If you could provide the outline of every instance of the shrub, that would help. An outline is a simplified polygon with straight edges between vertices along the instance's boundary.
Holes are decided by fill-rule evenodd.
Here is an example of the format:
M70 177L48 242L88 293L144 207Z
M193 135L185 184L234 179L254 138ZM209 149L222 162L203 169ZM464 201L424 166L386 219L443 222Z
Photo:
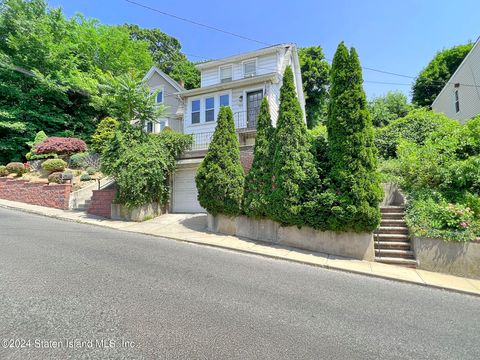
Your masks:
M328 156L331 167L329 178L333 191L338 195L331 207L332 215L329 222L329 226L332 230L341 231L352 230L358 232L369 232L375 229L380 223L380 213L378 205L384 195L380 185L380 176L377 170L377 151L374 144L372 123L367 107L366 97L362 85L362 74L358 55L353 47L349 52L343 42L338 47L332 63L332 78L330 92L331 97L328 112Z
M98 171L93 167L87 167L86 171L88 175L93 175Z
M38 131L33 141L25 143L30 147L30 150L25 156L27 160L33 160L36 158L34 158L36 154L35 151L35 146L44 140L48 137L45 133L44 131Z
M100 121L94 133L91 138L91 148L96 152L100 154L102 153L106 145L113 137L115 132L118 128L119 124L118 120L110 117L106 117Z
M303 205L311 198L312 184L317 184L317 175L310 142L299 101L296 95L292 69L288 65L283 76L283 82L280 92L280 104L278 122L274 137L274 151L272 172L273 176L273 190L270 197L269 216L274 220L286 225L305 225Z
M66 162L60 159L49 159L42 163L42 168L46 171L50 173L57 172L61 172L65 170L67 166Z
M73 154L69 159L69 167L75 169L82 168L86 167L86 163L85 159L88 155L88 153L84 152L80 152L82 153Z
M257 130L254 149L254 156L251 168L245 179L243 206L243 210L246 215L250 217L257 218L266 217L269 200L272 190L272 168L271 164L272 152L272 136L274 132L271 122L270 112L268 102L265 96L262 101L258 117Z
M441 127L450 126L457 127L458 123L442 114L435 113L424 108L420 108L411 111L404 117L393 121L388 125L382 128L376 129L375 138L375 143L379 151L380 156L386 159L397 157L397 147L402 140L408 140L421 146L425 141L433 132L438 131Z
M28 172L28 170L23 163L17 162L12 162L8 164L7 163L6 168L9 173L13 173L17 175L18 176L20 176Z
M8 169L4 165L0 165L0 177L4 177L8 175L9 173Z
M198 198L200 205L213 215L222 214L234 216L239 214L241 209L241 203L243 195L244 173L240 160L240 155L239 144L234 126L233 115L230 107L222 107L219 112L216 126L214 134L206 155L199 167L195 178L198 191Z
M91 180L91 176L88 174L82 174L80 177L80 181L89 181Z
M48 182L51 183L55 183L60 184L62 182L61 177L62 172L53 172L55 173L51 173L48 177Z
M69 155L80 152L84 152L86 149L86 145L84 141L80 139L76 138L60 137L49 137L44 140L35 146L35 150L36 154L45 154L52 153Z

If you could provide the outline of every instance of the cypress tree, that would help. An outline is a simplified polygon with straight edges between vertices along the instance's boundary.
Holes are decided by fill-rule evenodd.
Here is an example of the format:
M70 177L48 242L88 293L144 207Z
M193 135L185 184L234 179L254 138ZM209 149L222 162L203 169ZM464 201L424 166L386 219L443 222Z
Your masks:
M312 187L318 180L306 126L304 122L301 107L296 95L293 73L289 65L284 72L283 81L280 93L280 104L278 122L274 137L273 177L273 190L270 197L269 215L273 219L285 225L305 225L303 204L311 197Z
M332 216L330 220L330 228L334 230L372 231L378 226L380 219L380 212L378 206L383 194L380 186L379 175L377 169L377 155L374 142L372 121L367 108L367 101L362 85L363 81L361 68L358 56L354 48L349 52L342 41L338 47L332 63L330 94L331 98L328 111L328 156L331 166L329 177L337 198L332 207Z
M270 195L272 191L272 147L271 143L273 132L268 102L266 97L264 97L261 104L258 117L257 128L254 150L254 156L251 168L245 179L243 206L243 210L246 215L253 218L259 218L266 217L269 200Z
M200 205L213 215L222 214L234 216L240 213L243 194L244 176L244 171L240 161L240 155L239 144L235 130L232 110L228 107L221 107L217 119L217 125L206 155L199 167L196 176L196 184L198 191L198 198Z

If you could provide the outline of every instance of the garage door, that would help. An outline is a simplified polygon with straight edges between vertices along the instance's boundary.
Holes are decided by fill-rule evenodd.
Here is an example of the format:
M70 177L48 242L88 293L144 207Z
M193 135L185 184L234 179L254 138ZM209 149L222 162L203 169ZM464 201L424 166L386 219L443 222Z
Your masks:
M195 179L196 167L187 167L185 168L178 168L174 174L172 208L172 212L177 213L193 213L206 212L205 209L200 206L197 199L197 191L195 183Z

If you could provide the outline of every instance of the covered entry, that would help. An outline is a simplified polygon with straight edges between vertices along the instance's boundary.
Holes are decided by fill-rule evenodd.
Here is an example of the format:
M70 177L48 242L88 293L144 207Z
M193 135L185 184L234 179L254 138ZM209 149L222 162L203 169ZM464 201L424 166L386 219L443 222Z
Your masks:
M173 180L172 203L172 213L203 213L207 211L199 205L197 198L197 191L195 181L196 170L199 164L199 163L179 165L174 174Z

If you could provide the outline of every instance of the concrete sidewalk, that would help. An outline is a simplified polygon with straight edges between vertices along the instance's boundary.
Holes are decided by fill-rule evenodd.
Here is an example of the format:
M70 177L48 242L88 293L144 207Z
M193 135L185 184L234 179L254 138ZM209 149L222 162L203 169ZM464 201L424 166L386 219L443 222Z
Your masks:
M410 283L480 296L480 280L472 279L415 269L401 267L379 263L351 259L325 254L311 252L289 247L280 246L243 239L233 236L228 236L211 233L206 230L206 214L168 214L140 223L110 220L90 215L83 212L56 209L9 201L0 199L0 207L13 209L55 218L117 229L132 232L163 237L181 241L211 246L302 263L315 266L344 271Z

